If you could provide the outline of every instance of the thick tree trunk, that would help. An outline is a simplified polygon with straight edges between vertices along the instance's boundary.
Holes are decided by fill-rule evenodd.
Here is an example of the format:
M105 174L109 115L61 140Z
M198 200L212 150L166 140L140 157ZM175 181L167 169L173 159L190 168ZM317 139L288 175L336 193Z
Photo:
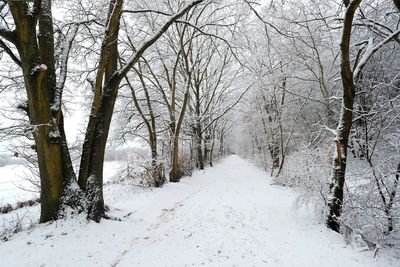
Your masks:
M96 122L96 128L90 154L89 175L87 179L87 186L86 190L88 201L88 218L98 222L104 215L103 184L103 173L104 157L108 136L110 126L113 113L114 107L118 92L120 80L114 77L108 82L108 83L104 90L99 111L98 118Z
M120 83L122 78L115 75L118 68L118 61L119 57L118 50L118 37L120 25L120 20L123 2L122 0L115 0L110 2L109 28L107 30L105 38L105 52L102 56L101 61L105 61L101 64L104 69L104 76L105 85L101 92L101 98L100 103L96 103L96 98L93 104L93 108L98 114L92 114L91 119L95 121L95 129L88 128L88 132L92 133L88 140L84 141L91 145L86 147L88 151L82 151L82 160L86 154L90 154L87 166L83 165L81 169L84 173L80 174L80 184L86 191L88 202L88 218L98 222L105 216L103 193L103 174L104 158L108 135ZM101 87L101 84L96 84L99 88ZM95 106L99 104L98 109ZM99 69L100 73L103 70ZM86 186L84 183L86 180Z
M171 168L169 174L169 181L172 182L179 182L179 181L182 176L182 175L179 164L179 136L177 132L177 126L175 114L175 97L173 92L172 101L172 108L170 111L170 121L171 121L169 125L170 129L170 136L171 136L170 140L171 152L170 156L171 162Z
M64 128L64 118L60 103L62 102L62 93L56 91L64 88L57 88L57 82L55 64L56 66L54 44L54 29L52 18L51 1L42 1L42 7L39 16L39 33L38 35L39 51L41 63L47 65L46 77L45 77L43 86L48 89L49 93L50 107L53 117L57 123L59 135L59 140L62 151L62 167L64 190L63 195L70 194L76 195L68 198L64 198L62 204L73 206L81 205L79 204L76 198L82 192L71 192L71 188L76 188L72 184L76 183L76 176L74 171Z
M57 219L59 214L63 195L70 179L75 178L67 147L61 111L53 112L52 107L55 95L56 85L54 50L54 41L51 8L51 1L41 1L36 14L29 14L28 6L23 2L14 1L9 3L16 27L13 41L20 55L21 64L28 100L28 114L33 130L39 167L41 186L41 212L40 221L45 222ZM40 34L37 34L37 23L38 21Z
M105 34L100 53L99 63L97 71L94 92L94 96L91 108L90 115L86 131L82 150L78 182L81 189L85 191L87 187L90 165L91 151L95 137L96 128L103 94L103 88L110 80L115 71L118 69L118 56L117 45L122 4L122 0L110 0L107 22L108 27Z

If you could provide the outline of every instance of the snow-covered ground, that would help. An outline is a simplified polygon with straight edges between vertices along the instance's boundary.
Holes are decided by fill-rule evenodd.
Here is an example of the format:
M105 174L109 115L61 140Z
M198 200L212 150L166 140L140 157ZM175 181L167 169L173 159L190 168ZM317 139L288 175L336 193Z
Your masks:
M5 206L3 205L9 204L13 205L19 201L25 201L37 198L39 197L38 188L33 185L27 178L31 177L29 168L25 165L20 164L18 165L7 165L3 167L0 167L0 206ZM116 173L123 164L122 162L114 161L105 161L104 181L106 182L110 180Z
M19 201L23 201L33 199L38 197L37 188L30 183L27 179L29 173L29 169L24 165L7 165L0 168L0 206L8 204L14 204Z
M57 221L56 223L37 226L31 230L16 234L8 241L0 244L1 266L302 266L307 267L318 266L363 266L400 266L400 259L387 256L384 250L374 260L372 251L362 252L345 244L342 236L328 230L320 224L312 212L304 208L295 211L296 194L290 190L271 185L265 173L237 156L230 156L215 167L202 172L197 172L191 177L182 179L178 184L169 183L164 188L148 190L121 184L108 185L105 189L106 202L111 208L110 215L121 218L123 221L105 220L98 224L86 221L82 214L77 218Z

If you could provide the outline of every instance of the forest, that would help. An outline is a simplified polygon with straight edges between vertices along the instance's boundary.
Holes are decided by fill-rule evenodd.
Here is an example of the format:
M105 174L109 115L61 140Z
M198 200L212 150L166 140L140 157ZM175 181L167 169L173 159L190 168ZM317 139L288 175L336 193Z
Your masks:
M277 216L284 210L302 212L339 248L346 244L372 255L368 261L353 262L355 266L399 266L400 258L400 0L163 0L157 1L135 0L0 0L0 252L4 258L16 247L23 251L24 235L38 234L58 224L65 243L74 244L68 237L75 225L110 228L110 223L125 223L127 228L140 228L146 224L136 217L147 209L150 217L162 212L153 236L167 235L159 226L181 218L191 219L187 226L193 231L201 229L191 222L207 220L235 199L227 212L233 218L225 223L244 220L243 224L254 226L245 215L254 206L257 212L247 216L258 222ZM262 263L254 255L243 262L232 253L224 260L205 263L214 266L337 266L335 261L306 262ZM135 265L133 251L121 247L119 258L109 263L89 261L87 266ZM137 266L169 266L204 265L194 261L181 261L165 252L168 263L143 259ZM10 256L7 266L42 266L39 261L17 262ZM293 224L296 219L291 215L276 224L278 231ZM256 242L269 243L262 227L255 230ZM46 263L67 266L74 264L60 259ZM264 210L264 202L276 202L271 210ZM333 234L340 236L342 244L330 239ZM160 243L156 254L169 246L167 240L163 247ZM321 252L334 257L334 247L329 251ZM247 233L233 231L240 238ZM147 255L144 251L138 250L134 254ZM35 255L27 250L25 256ZM203 215L202 209L212 212ZM320 251L316 242L313 249Z

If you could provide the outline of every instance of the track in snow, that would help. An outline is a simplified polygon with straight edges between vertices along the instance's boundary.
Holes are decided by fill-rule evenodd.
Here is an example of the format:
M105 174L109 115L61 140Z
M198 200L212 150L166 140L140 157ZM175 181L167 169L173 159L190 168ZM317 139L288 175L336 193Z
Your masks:
M105 221L99 224L92 223L80 225L73 220L62 221L59 226L41 226L30 234L22 233L9 242L0 245L0 257L13 266L38 266L43 263L47 266L238 266L302 266L306 267L319 266L399 266L386 257L374 261L371 252L358 252L354 249L346 246L341 236L328 230L315 219L311 212L304 209L296 211L292 208L297 196L292 191L271 185L265 173L237 156L230 156L215 167L202 172L196 172L193 177L184 179L178 184L167 184L164 188L151 191L134 194L125 188L115 188L106 190L106 201L119 209L112 213L117 216L129 213L129 217L121 222ZM32 242L28 247L27 241Z

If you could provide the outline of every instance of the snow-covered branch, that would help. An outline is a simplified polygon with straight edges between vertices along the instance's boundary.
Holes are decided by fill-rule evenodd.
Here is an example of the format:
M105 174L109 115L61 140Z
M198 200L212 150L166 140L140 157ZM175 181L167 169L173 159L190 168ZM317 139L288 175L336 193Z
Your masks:
M167 31L169 27L184 15L191 9L195 6L205 1L206 0L195 0L188 4L169 19L151 38L144 43L138 48L133 56L128 60L126 65L116 73L119 80L122 80L123 78L137 62L142 56L145 51L152 45Z
M80 25L76 24L71 26L70 32L66 35L61 48L59 60L59 69L60 67L59 77L56 84L55 95L52 105L52 110L55 111L59 110L61 107L61 102L62 94L65 83L67 76L67 69L70 51L74 40L78 31L79 26Z
M363 55L361 59L355 68L353 72L353 76L356 83L357 82L362 71L365 66L368 62L371 57L383 46L392 40L397 36L400 34L400 29L399 29L388 36L383 40L377 44L373 46L373 40L371 37L370 39L367 46L366 50Z
M17 65L21 67L21 62L17 55L14 54L14 53L9 46L0 39L0 47L3 48L3 49Z

